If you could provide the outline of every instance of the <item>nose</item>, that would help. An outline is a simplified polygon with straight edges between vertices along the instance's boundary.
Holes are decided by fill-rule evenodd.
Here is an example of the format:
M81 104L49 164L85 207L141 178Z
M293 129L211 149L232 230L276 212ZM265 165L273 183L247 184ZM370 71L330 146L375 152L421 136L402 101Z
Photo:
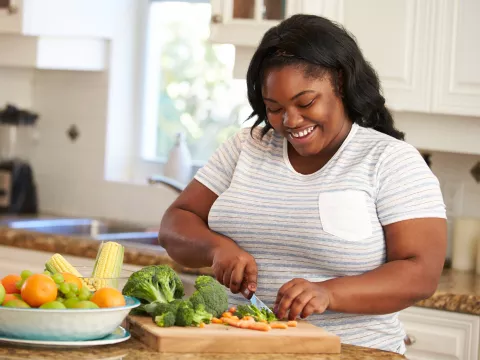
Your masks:
M286 110L283 115L283 125L288 128L297 128L302 121L302 118L298 111L294 109L286 109Z

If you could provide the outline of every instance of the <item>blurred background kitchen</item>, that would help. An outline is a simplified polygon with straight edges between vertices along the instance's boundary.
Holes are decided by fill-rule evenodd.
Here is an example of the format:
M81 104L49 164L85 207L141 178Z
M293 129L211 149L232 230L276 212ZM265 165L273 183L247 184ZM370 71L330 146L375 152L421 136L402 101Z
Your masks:
M163 213L198 169L221 143L243 126L251 110L246 98L245 73L254 49L267 29L284 18L296 13L318 14L339 22L354 34L365 56L379 73L388 107L392 110L398 127L406 133L406 140L420 150L440 181L449 219L449 247L446 265L466 272L480 272L480 248L477 266L475 256L480 238L480 13L479 0L107 0L0 0L0 209L4 215L32 214L107 219L132 223L155 234ZM423 351L438 351L437 355L421 359L472 359L478 354L479 322L476 318L471 335L456 335L455 341L469 337L451 353L438 348L440 341L434 326ZM478 278L471 277L467 282L480 294ZM480 314L480 307L474 297L477 306L471 314Z

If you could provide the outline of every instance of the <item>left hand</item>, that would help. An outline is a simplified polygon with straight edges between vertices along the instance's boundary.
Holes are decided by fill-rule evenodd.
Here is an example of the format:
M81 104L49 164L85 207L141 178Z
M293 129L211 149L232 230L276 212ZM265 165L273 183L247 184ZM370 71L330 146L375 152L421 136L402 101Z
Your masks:
M301 318L305 318L314 313L323 313L328 307L330 303L330 293L326 287L321 285L321 283L315 283L302 279L297 278L286 283L279 289L274 306L274 311L278 319L284 319L288 313L288 320L294 320L300 315Z

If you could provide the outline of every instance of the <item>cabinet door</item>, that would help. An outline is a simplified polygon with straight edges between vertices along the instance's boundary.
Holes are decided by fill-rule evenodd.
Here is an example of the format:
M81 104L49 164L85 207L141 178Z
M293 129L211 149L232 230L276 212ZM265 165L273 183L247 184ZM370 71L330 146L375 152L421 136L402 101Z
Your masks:
M387 1L379 0L344 0L337 3L341 7L338 20L354 35L365 57L373 66L380 78L383 91L388 107L394 110L419 111L428 111L430 107L431 90L431 70L430 66L432 50L432 44L430 34L432 30L433 17L431 0L391 0Z
M211 41L219 43L228 43L240 46L257 46L265 32L280 21L284 19L287 13L287 0L211 0L212 11L211 32L210 37Z
M407 350L406 355L408 359L415 360L478 360L478 355L480 319L479 316L415 307L411 307L401 312L399 318L403 324L406 332L411 344L407 344Z
M480 0L438 0L438 20L436 26L436 32L437 46L435 54L435 75L433 81L434 85L433 112L476 116L480 116L480 25Z
M22 29L22 16L21 12L22 6L21 0L0 0L0 33L20 33Z

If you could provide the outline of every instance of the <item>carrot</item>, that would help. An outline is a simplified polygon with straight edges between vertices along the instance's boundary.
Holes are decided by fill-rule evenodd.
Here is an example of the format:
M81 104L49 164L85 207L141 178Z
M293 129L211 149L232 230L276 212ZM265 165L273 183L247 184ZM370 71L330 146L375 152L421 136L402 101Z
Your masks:
M270 325L263 323L256 322L249 325L248 329L262 331L270 331L271 329Z
M271 323L270 325L272 329L286 329L288 328L287 324L283 323Z
M251 324L255 323L255 321L253 318L250 320L245 320L243 319L238 322L238 327L246 329L248 329Z
M295 320L291 321L288 321L287 323L288 327L297 327L297 321L293 321Z
M224 312L222 315L222 317L230 317L228 318L232 317L232 313L230 312Z
M245 316L241 319L244 320L253 320L255 319L251 316L247 316L249 315Z
M230 326L239 327L239 322L240 321L229 318L222 318L224 323L230 325Z
M268 321L266 320L260 320L257 322L262 323L268 324Z
M205 328L205 324L203 322L199 324L200 329L201 328Z
M215 318L212 318L211 322L215 324L222 324L223 322L222 320L214 317Z
M229 309L229 312L233 314L234 313L236 312L236 308L237 307L233 306Z
M232 316L231 319L238 320L240 319L236 316Z

